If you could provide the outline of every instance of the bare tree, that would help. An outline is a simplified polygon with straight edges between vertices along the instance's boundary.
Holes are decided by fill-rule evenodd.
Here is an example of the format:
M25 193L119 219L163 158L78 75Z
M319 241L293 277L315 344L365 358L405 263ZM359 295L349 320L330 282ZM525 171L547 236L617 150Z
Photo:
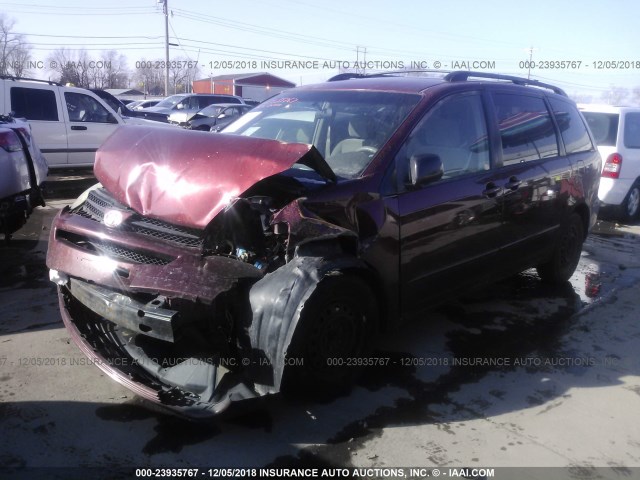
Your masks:
M607 91L603 92L601 99L610 105L624 105L625 101L629 95L629 89L612 85Z
M586 103L584 104L592 103L593 99L593 96L588 94L582 93L577 93L577 92L570 95L570 98L577 103Z
M133 79L137 86L147 94L154 95L162 95L164 92L164 69L160 68L155 68L164 65L164 60L149 60L143 59L136 62L136 67Z
M90 71L92 82L94 87L103 89L108 88L126 88L129 76L126 66L126 57L114 50L103 52L99 60L90 62Z
M0 75L4 75L23 76L29 73L28 62L30 55L30 46L26 41L23 36L12 32L15 25L15 20L9 18L4 14L0 14Z
M54 51L47 59L47 63L53 75L57 75L59 83L70 84L77 86L82 86L82 79L77 67L79 60L78 53L63 47Z
M164 92L165 61L161 59L149 60L142 59L136 62L135 71L133 75L133 80L137 87L144 90L146 94L155 95L162 95ZM192 81L198 76L198 68L188 68L196 62L182 57L170 60L169 73L170 81L169 94L190 92Z
M632 93L632 103L637 106L640 106L640 86L633 88Z
M91 58L85 49L77 50L70 50L63 47L53 52L48 59L48 63L51 67L54 74L58 75L60 83L69 83L79 87L88 88L126 88L128 81L128 73L126 69L126 57L113 50L103 52L99 58Z
M173 86L173 93L181 93L188 92L190 89L189 81L190 77L190 72L186 65L188 61L186 58L181 57L170 60L169 73L170 81Z

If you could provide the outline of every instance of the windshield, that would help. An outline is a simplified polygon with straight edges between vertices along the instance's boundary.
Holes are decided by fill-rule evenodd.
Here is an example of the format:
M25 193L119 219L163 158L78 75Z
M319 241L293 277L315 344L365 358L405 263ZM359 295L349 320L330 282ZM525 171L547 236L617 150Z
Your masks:
M214 117L221 113L224 107L222 107L214 105L211 105L204 108L198 112L199 114L204 115L210 117Z
M185 98L185 95L173 95L169 97L168 97L156 104L157 107L166 108L171 108Z
M313 144L338 176L346 178L355 178L359 176L417 103L420 97L416 95L384 92L338 91L289 91L271 99L252 110L227 127L223 132L288 142Z

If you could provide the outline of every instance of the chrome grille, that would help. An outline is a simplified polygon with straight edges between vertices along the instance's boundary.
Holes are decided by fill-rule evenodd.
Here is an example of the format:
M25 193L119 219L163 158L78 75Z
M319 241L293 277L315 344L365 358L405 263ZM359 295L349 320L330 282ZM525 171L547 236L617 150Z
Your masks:
M179 245L194 248L202 248L203 240L203 232L200 230L172 224L160 220L142 216L136 213L131 209L113 199L105 189L101 188L91 191L86 201L73 213L93 220L102 223L107 209L116 209L133 213L123 226L124 229L149 237Z
M119 258L130 262L149 265L158 265L160 266L168 264L169 260L156 256L143 253L129 248L116 245L112 243L108 243L95 241L91 241L91 243L97 250L102 252L112 258Z
M163 266L171 262L173 258L142 251L91 237L61 230L56 231L57 238L65 240L79 247L92 253L98 253L110 258L117 259L131 263Z
M87 199L75 213L85 217L102 223L104 217L105 211L113 208L121 210L130 210L129 208L114 200L103 188L91 190Z

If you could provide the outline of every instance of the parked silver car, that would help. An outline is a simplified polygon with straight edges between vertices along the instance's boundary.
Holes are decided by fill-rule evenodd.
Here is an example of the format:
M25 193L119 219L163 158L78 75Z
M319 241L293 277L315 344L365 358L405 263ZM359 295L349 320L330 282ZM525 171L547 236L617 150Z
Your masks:
M9 116L0 115L0 233L4 234L5 241L9 241L13 233L25 224L27 218L31 213L34 207L38 205L45 206L40 187L48 175L48 167L44 158L33 140L30 125L25 121L15 119Z

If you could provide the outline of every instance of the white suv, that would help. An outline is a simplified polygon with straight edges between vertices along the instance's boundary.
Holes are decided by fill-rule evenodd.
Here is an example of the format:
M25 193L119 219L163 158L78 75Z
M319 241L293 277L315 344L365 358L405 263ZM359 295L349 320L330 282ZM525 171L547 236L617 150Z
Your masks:
M159 126L158 122L121 116L99 97L87 89L63 86L54 82L0 76L0 114L12 113L13 117L28 119L35 139L50 168L81 167L93 167L96 149L121 125L130 124L141 124Z
M604 207L609 206L615 206L617 210L617 216L625 220L632 220L637 219L640 213L640 107L621 107L594 105L581 105L580 108L593 134L603 161L603 165L599 190L599 198Z

